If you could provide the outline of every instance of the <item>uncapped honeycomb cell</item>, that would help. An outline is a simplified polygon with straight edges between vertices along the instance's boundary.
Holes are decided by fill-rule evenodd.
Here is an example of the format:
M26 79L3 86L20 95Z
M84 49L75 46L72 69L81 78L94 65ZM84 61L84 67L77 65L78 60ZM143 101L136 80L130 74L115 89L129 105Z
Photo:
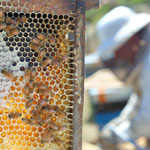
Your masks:
M74 75L76 70L74 64L75 48L75 14L71 13L66 15L48 14L44 13L32 12L32 8L25 8L28 6L28 2L20 1L6 1L0 0L0 12L4 11L4 16L0 17L0 24L4 21L6 25L5 29L0 30L2 41L5 46L4 49L8 53L4 54L5 58L3 63L7 65L8 63L10 71L7 69L7 74L2 73L10 80L11 84L6 95L3 95L3 104L0 108L0 149L29 150L46 150L50 149L55 150L72 150L73 140L72 142L73 132L72 128L73 116L74 82Z

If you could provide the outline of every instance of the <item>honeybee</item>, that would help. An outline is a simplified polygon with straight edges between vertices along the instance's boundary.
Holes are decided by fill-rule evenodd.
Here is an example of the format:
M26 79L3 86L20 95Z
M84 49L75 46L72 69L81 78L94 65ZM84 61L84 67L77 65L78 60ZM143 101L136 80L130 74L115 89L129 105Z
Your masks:
M14 77L12 73L8 71L4 70L2 70L1 73L5 76L12 81Z
M29 88L29 93L32 93L34 89L34 85L32 81L29 81L29 86L28 84Z
M38 113L37 112L36 110L32 110L31 113L32 117L36 117L34 116Z
M0 18L5 18L4 8L3 10L3 8L0 8Z
M52 63L53 59L52 58L48 58L44 60L41 64L42 67L44 67L51 64L49 63Z
M43 43L44 42L39 39L35 37L35 38L32 39L32 43L34 43L38 45L42 45Z
M17 23L22 26L24 22L25 23L27 21L27 17L26 16L22 16L22 17L17 19Z
M5 18L0 18L0 22L5 23Z
M28 82L30 81L31 71L31 69L27 68L25 72L24 77L25 81Z
M63 111L57 107L56 106L55 110L57 113L59 117L64 118L66 116L66 112Z
M30 119L26 118L22 118L21 120L25 123L29 125L33 125L33 124Z
M41 109L44 110L48 110L49 112L50 108L49 105L44 105L44 107L43 105Z
M18 28L15 28L7 32L7 36L14 36L18 35L20 31L19 30Z
M44 120L45 124L47 124L50 120L51 122L51 119L52 115L48 115L47 119Z
M64 126L59 126L58 129L58 131L62 131L66 129L67 127L67 125L62 125Z
M6 27L6 23L0 22L0 30L4 30Z
M62 145L65 141L64 140L60 140L56 139L58 140L53 140L52 142L58 145Z
M37 69L33 68L30 75L30 80L33 81L36 75L36 70Z
M19 27L17 25L17 21L16 20L9 17L7 17L6 20L6 24L11 25L15 25L15 27Z
M42 105L45 105L45 101L41 101L43 102L38 102L37 106L36 104L36 109L40 109L44 106Z
M24 89L24 94L26 99L30 99L30 90L28 86L25 86Z
M30 99L26 101L28 102L25 103L25 107L27 110L30 106L31 107L32 104L34 99Z
M41 114L45 114L50 113L50 108L47 106L42 106L42 107L39 113Z
M50 113L55 113L55 110L51 108L47 105L45 106L44 106L40 109L46 111Z
M31 117L31 120L32 124L36 125L37 123L38 122L34 119L36 118Z
M59 117L64 118L66 116L66 112L61 111L59 112L58 113Z
M61 59L63 64L65 62L69 59L69 56L68 55L64 55L64 57L63 55Z
M56 40L54 36L50 35L52 36L48 36L48 39L51 44L54 45L56 44Z
M57 130L58 130L58 126L54 123L50 121L47 123L52 129Z
M37 33L36 36L39 40L46 42L47 42L47 38L44 34L40 33Z
M36 117L36 122L37 120L38 124L42 126L43 122L42 115L40 114L39 113Z
M54 59L52 63L54 65L60 67L61 63L58 61L60 60Z
M54 139L54 135L53 135L50 133L44 133L44 134L41 140L41 143L50 142L52 142Z
M46 51L43 50L39 51L37 58L38 61L41 62L45 54L45 52Z
M22 114L20 113L14 112L16 113L11 113L8 115L9 119L16 119L22 116Z
M6 32L9 32L13 29L15 29L15 25L13 24L9 24L11 25L7 25L5 29Z
M37 82L35 82L34 84L33 82L33 87L36 88L38 88L41 84Z
M39 51L40 47L41 46L34 43L30 43L29 46L31 49L37 52Z
M39 94L44 95L51 93L51 90L49 89L43 89L39 88L37 91Z

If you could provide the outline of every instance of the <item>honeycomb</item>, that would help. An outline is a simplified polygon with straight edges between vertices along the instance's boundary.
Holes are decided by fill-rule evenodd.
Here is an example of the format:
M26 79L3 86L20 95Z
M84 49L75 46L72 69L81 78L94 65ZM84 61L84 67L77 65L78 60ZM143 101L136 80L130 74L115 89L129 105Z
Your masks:
M0 20L1 20L1 12L4 11L4 20L5 21L0 21L0 69L1 72L0 77L0 149L13 150L72 150L73 140L73 121L74 87L74 74L75 70L74 63L75 31L75 24L76 16L72 13L64 15L49 13L39 13L33 10L32 11L25 8L21 2L16 4L14 1L0 1ZM10 25L14 24L18 23L17 27L13 28L15 31L5 29ZM19 24L17 21L24 17L27 18ZM15 22L16 23L6 23L7 19ZM40 47L37 48L31 46L32 44ZM41 36L45 36L43 40L40 40ZM2 26L4 23L6 27Z

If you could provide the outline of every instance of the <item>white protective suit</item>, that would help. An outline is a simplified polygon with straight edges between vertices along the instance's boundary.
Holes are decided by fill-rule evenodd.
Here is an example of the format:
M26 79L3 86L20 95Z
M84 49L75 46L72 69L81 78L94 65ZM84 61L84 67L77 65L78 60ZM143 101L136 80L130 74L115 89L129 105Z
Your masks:
M145 136L150 139L150 25L147 25L145 31L144 38L143 38L146 44L143 48L147 50L143 58L142 65L142 69L140 73L139 71L139 76L136 80L138 84L140 91L140 95L139 95L135 92L131 97L128 102L128 103L121 113L119 117L113 120L105 126L104 127L101 134L100 135L100 141L102 145L107 146L108 146L107 150L110 149L108 148L113 149L113 146L117 143L122 141L126 141L126 139L131 139L135 140L139 137L141 136ZM116 134L118 135L114 134L114 130ZM138 86L137 85L133 85L136 86Z

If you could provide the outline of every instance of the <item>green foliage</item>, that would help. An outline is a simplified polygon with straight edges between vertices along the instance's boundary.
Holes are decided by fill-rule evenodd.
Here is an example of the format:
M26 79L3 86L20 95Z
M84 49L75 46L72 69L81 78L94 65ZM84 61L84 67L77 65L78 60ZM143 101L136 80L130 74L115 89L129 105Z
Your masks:
M91 22L95 24L100 18L110 10L114 7L111 5L104 5L104 6L98 9L94 9L94 10L87 11L86 16L86 20L89 22Z
M117 5L126 5L130 6L143 3L147 3L150 2L149 0L117 0Z
M101 17L113 8L120 5L131 6L132 8L132 6L144 3L150 3L150 0L116 0L114 4L113 5L108 3L108 4L102 6L101 8L93 10L87 11L86 16L87 21L95 24Z

